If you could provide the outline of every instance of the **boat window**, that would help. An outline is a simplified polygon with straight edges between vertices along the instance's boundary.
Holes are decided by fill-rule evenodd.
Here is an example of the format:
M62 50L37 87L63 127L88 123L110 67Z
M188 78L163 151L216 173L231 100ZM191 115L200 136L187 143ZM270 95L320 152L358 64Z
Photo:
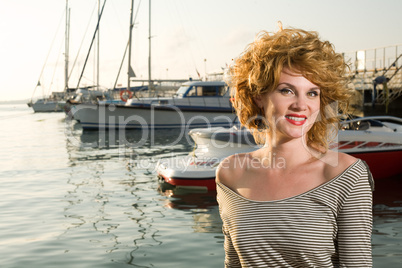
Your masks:
M199 86L193 86L188 92L186 96L190 97L199 96L203 96L203 87Z
M189 87L180 87L176 94L181 98L184 94L188 97L197 97L206 96L204 97L213 96L224 96L227 91L227 87L225 86L193 86Z
M366 130L370 128L370 122L368 121L354 121L347 124L343 124L342 126L342 130Z
M227 91L227 87L223 86L219 86L218 89L218 95L221 96L225 95L226 91Z
M207 87L203 87L202 90L202 96L216 96L217 94L216 89L218 89L214 86L209 86Z

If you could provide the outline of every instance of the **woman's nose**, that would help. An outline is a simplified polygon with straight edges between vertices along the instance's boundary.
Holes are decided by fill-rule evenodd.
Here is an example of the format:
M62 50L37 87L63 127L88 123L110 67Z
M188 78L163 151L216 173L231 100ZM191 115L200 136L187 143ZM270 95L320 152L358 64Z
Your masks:
M307 109L307 103L306 99L302 96L297 96L294 101L292 105L292 108L299 111L303 111Z

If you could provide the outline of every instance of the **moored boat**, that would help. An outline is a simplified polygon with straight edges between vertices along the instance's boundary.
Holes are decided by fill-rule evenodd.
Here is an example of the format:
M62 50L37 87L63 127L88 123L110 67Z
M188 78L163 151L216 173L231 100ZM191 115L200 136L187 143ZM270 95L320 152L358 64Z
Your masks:
M189 128L219 126L231 127L235 114L231 105L228 87L224 82L218 81L190 81L182 84L173 97L133 98L129 99L125 105L120 105L105 103L90 104L90 103L72 106L71 111L74 118L79 121L84 129L122 128L127 129L162 128Z
M69 88L68 83L68 79L69 47L69 31L70 23L69 18L70 10L68 5L68 1L66 1L66 7L65 16L66 20L64 42L65 40L64 55L64 92L53 92L49 95L45 97L45 94L43 94L42 98L35 100L32 99L27 103L28 107L33 108L34 112L63 112L66 104L66 100L70 97L71 93L76 90ZM34 90L33 96L38 87L42 87L42 83L40 82L43 72L45 65L42 69L39 79ZM48 89L48 93L52 87L52 83ZM46 66L46 60L45 63Z
M64 111L64 108L66 104L66 102L64 99L64 94L63 92L61 96L57 95L54 91L51 96L47 98L41 98L34 101L32 99L28 104L28 106L33 108L34 112L60 112Z
M223 159L230 155L237 153L249 152L258 149L250 132L244 129L235 126L229 129L220 128L202 129L194 129L190 131L190 135L197 145L197 149L193 152L186 156L162 159L158 163L156 167L156 171L160 179L168 183L177 187L196 188L215 190L215 172L217 167ZM363 117L344 121L336 139L337 142L331 145L331 149L350 154L367 162L373 175L376 180L393 176L402 173L402 167L400 159L402 159L402 118L386 116L378 116L376 117Z

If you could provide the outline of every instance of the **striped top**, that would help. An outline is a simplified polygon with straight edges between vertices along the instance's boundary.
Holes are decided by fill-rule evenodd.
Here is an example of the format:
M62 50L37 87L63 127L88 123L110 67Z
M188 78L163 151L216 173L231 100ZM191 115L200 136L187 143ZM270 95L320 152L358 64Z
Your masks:
M218 182L217 187L217 197L220 213L223 223L223 233L225 237L225 267L320 267L372 267L371 244L372 222L372 200L373 180L366 164L362 160L358 160L337 177L311 190L296 196L274 201L256 201L245 198Z

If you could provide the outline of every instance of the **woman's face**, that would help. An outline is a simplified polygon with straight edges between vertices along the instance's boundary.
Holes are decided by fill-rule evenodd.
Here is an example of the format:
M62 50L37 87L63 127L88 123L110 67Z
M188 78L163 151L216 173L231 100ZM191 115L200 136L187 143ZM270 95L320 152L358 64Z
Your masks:
M270 124L274 124L274 129L277 139L293 139L303 137L310 129L316 120L320 110L320 88L316 85L312 83L300 74L293 72L287 68L284 68L280 77L278 86L271 92L256 98L256 101L259 106L264 108L266 118Z

